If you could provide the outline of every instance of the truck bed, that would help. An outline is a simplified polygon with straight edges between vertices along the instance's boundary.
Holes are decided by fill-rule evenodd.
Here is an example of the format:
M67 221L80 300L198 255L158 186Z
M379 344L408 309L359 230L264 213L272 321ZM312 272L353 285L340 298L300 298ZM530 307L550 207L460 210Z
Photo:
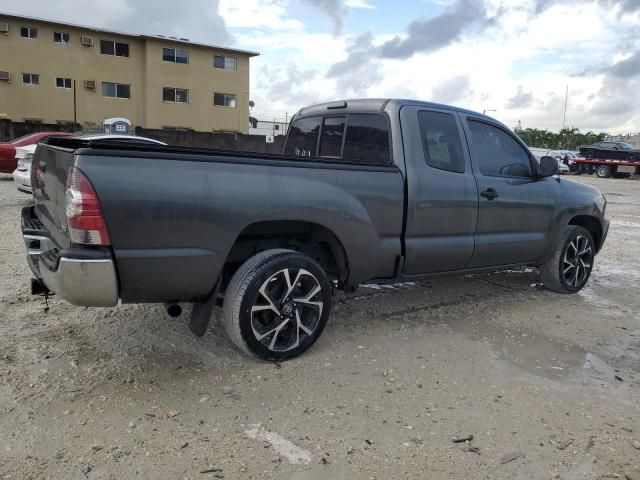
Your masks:
M402 249L401 239L404 208L404 181L400 170L394 166L369 166L314 158L178 147L144 146L56 139L39 148L35 160L44 170L44 182L34 184L35 214L61 249L74 248L66 232L64 196L67 171L73 164L87 176L99 197L111 240L119 284L120 299L124 302L194 301L210 293L238 238L259 234L261 225L285 221L305 225L314 225L340 239L347 258L354 259L349 266L350 284L366 279L394 277Z

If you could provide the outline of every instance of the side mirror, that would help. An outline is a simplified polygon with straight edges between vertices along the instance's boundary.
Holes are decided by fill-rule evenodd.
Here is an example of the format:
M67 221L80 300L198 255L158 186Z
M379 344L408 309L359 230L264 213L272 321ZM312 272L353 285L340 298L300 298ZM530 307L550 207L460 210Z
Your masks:
M559 168L557 159L553 157L547 156L543 156L540 161L540 176L544 178L545 177L549 177L558 174Z

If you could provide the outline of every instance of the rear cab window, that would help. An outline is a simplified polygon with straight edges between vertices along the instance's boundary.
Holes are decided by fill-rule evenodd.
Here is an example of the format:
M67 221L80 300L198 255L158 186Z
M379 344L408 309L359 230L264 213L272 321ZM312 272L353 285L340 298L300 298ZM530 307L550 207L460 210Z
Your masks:
M291 126L284 151L285 155L301 157L314 157L341 162L371 165L390 165L390 139L388 119L382 114L353 113L346 115L332 115L308 117L296 119Z
M320 116L315 117L311 117L296 119L291 126L288 136L284 152L285 155L290 155L298 157L309 157L316 156L318 137L323 118Z

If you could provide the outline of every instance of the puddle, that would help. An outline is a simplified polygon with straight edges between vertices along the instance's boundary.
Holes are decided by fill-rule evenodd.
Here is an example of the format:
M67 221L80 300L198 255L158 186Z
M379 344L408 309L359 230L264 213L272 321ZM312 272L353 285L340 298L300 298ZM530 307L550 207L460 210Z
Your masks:
M419 285L415 282L402 282L404 283L382 284L361 284L359 288L363 288L377 290L385 290L408 289L412 289L417 287Z
M454 326L454 331L474 340L487 343L497 358L517 367L527 373L551 380L565 382L569 379L581 378L585 384L595 381L612 383L616 381L617 370L600 357L575 345L564 343L518 328L501 330L486 324L479 325L469 328L464 325ZM609 346L609 350L617 350L616 346Z
M600 295L597 291L598 287L594 287L590 282L577 294L581 297L588 303L597 308L604 310L603 313L611 316L615 316L616 314L613 310L618 306L612 302L604 296Z
M531 374L550 379L559 380L567 377L584 364L588 352L576 346L561 343L536 335L520 331L509 334L501 332L485 332L481 340L490 344L497 357L510 363Z

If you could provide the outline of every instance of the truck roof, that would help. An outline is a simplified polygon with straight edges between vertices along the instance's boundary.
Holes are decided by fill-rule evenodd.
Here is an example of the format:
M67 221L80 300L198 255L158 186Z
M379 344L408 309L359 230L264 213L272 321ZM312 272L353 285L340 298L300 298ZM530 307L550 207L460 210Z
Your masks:
M380 112L385 111L389 105L397 110L406 105L429 107L471 114L496 121L496 120L481 113L449 105L410 99L372 98L366 99L350 99L328 102L305 107L299 110L296 116L306 116L316 114L326 114L328 110L337 113L341 111L348 112Z

